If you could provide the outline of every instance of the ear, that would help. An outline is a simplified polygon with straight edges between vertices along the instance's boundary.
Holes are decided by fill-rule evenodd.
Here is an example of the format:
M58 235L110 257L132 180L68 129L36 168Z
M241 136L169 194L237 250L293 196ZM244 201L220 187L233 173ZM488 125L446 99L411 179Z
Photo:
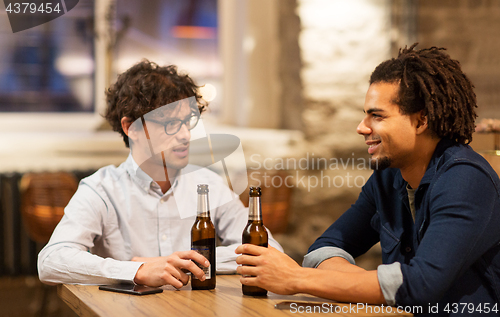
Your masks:
M121 120L121 125L124 132L129 138L133 138L134 134L130 127L132 123L131 119L127 117L123 117Z
M415 114L416 126L416 132L417 134L421 134L427 130L428 126L428 118L424 111L422 110Z

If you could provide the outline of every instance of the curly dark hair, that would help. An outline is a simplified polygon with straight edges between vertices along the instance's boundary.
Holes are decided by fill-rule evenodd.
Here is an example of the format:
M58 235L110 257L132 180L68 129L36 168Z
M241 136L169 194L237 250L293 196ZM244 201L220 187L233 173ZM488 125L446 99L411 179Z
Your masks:
M194 81L186 74L178 74L177 67L173 65L161 67L155 63L147 60L143 60L118 76L116 83L112 85L106 92L107 108L105 115L106 120L110 123L113 129L121 134L127 147L129 147L129 142L128 137L123 130L121 124L121 120L124 116L130 118L132 122L153 110L170 103L194 96L200 113L204 111L208 105L198 93L199 86L195 85Z
M451 59L449 55L443 52L444 48L433 47L419 50L413 50L418 43L414 43L410 48L399 49L398 57L383 62L375 69L370 78L370 84L381 82L395 83L399 84L398 99L394 102L399 105L403 114L411 114L423 110L427 117L429 129L440 138L447 138L466 145L472 141L472 135L475 129L475 120L477 116L475 111L477 107L473 84L462 71L458 61Z

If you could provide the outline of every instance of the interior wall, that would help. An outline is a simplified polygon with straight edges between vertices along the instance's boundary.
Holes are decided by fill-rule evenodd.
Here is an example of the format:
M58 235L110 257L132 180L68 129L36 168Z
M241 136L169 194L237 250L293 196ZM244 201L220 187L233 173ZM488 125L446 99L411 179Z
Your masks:
M283 167L294 178L293 193L288 230L283 236L278 237L286 252L300 263L309 246L356 200L361 188L372 172L367 167L368 155L363 138L356 133L356 128L363 116L363 104L370 74L377 64L390 57L391 45L391 2L375 0L342 1L337 0L282 0L281 4L280 53L282 60L280 71L283 99L289 98L282 106L284 125L302 129L305 139L295 144L288 157L301 164L295 165L285 163ZM300 118L300 124L292 120Z
M306 253L309 245L356 200L360 190L355 184L348 185L347 180L368 178L371 171L346 164L349 160L367 160L366 147L362 139L354 130L363 116L362 110L369 77L375 66L384 60L397 56L398 48L418 42L420 48L434 46L446 47L451 57L460 61L464 71L474 83L478 102L478 120L485 118L500 118L500 32L500 2L484 0L426 0L376 1L296 0L295 17L289 14L284 24L293 25L295 18L299 18L298 42L281 40L281 57L289 49L292 53L282 65L281 79L284 94L290 93L301 100L293 111L299 111L305 140L296 144L292 153L297 160L303 159L310 163L307 168L293 168L289 170L295 177L294 194L288 231L282 239L286 251L298 260ZM312 163L317 162L319 158L334 159L347 165L334 169L327 165L313 167ZM325 185L327 177L344 180L343 186ZM287 75L300 68L300 80L291 80ZM293 27L280 34L280 39L289 36ZM298 43L299 51L293 51ZM288 112L286 105L282 111Z
M457 1L449 0L419 0L418 5L417 38L420 47L436 46L447 48L448 54L454 59L459 61L463 70L469 77L475 86L478 104L478 120L485 118L500 118L500 5L500 1L480 0L461 0Z

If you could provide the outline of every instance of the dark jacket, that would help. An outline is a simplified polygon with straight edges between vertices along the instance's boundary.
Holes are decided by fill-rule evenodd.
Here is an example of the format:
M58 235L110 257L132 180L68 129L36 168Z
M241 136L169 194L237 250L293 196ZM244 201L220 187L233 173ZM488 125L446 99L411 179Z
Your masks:
M414 223L411 215L406 187L407 183L402 177L399 169L387 169L374 172L363 188L358 200L310 247L309 252L324 246L340 247L355 257L364 253L380 240L384 265L400 261L403 281L396 294L396 306L421 305L425 314L430 304L438 304L440 315L484 315L484 305L489 302L490 315L498 315L500 295L500 221L499 178L488 162L468 146L454 143L449 140L441 140L415 193L416 216ZM475 307L472 314L462 303ZM478 313L477 307L483 308L483 313ZM491 311L496 303L497 312Z

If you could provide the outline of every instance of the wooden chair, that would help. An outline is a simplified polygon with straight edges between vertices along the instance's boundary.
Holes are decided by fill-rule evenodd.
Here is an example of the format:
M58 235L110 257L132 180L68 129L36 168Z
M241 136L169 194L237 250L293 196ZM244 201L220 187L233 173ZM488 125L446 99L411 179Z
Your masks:
M63 216L65 207L77 189L78 183L74 175L67 172L47 172L43 173L28 173L23 175L20 186L21 196L21 212L23 220L27 233L33 241L41 243L47 243L55 227Z
M46 172L42 173L30 173L24 174L20 181L21 203L21 213L26 231L31 240L41 244L46 244L49 240L53 231L64 214L64 209L67 204L76 191L78 184L76 177L72 174L67 172ZM42 285L41 296L41 302L39 305L39 316L45 316L50 293L55 293L56 289L54 286Z

